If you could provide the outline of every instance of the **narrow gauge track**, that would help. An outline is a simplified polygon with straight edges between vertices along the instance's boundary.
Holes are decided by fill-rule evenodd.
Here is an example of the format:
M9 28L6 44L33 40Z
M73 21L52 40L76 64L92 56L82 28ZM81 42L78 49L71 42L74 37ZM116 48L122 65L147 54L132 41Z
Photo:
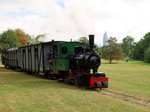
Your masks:
M129 95L122 93L111 90L105 89L104 88L101 92L102 95L104 95L118 99L125 101L130 102L143 106L150 106L150 100L138 97Z

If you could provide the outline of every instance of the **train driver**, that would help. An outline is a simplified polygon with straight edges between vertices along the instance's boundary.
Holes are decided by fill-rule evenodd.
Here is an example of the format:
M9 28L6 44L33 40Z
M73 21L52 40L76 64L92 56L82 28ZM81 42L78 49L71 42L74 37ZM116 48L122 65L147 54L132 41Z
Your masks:
M52 71L52 64L53 52L51 48L48 55L48 58L49 66L51 73Z
M58 50L54 49L54 58L57 58L58 53L57 55L57 51Z
M50 64L51 65L52 65L52 61L53 53L52 49L50 49L48 57L48 61Z

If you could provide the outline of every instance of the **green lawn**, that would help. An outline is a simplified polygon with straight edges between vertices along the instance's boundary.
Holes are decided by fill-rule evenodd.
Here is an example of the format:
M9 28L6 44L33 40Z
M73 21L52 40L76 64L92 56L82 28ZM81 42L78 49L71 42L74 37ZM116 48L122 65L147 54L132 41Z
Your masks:
M0 72L0 112L57 112L148 112L150 108L148 107L144 107L131 103L112 98L111 97L102 95L100 90L99 92L82 89L77 88L74 86L63 83L60 83L54 80L43 79L29 75L25 73L18 72L8 69L4 69L1 65ZM104 64L100 67L100 71L106 72L109 78L109 88L114 90L136 95L147 98L149 98L150 91L148 87L150 86L150 69L149 71L150 65L145 63L133 61L128 63L123 62L119 62L119 64Z
M129 61L128 63L124 61L119 61L119 63L117 64L105 64L108 63L104 60L102 60L102 64L100 68L99 67L99 71L102 71L106 73L109 78L109 88L112 89L133 95L141 97L146 97L144 98L150 99L150 65L149 63L145 63L142 61Z

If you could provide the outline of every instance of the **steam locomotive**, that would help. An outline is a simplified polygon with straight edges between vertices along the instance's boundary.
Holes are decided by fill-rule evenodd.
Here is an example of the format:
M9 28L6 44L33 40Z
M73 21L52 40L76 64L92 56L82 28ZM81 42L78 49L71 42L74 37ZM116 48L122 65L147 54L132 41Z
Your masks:
M4 55L5 57L3 60L3 64L4 64L6 68L17 69L21 71L26 72L32 74L37 74L44 75L45 77L59 80L71 82L78 86L94 88L107 88L108 86L108 79L104 73L97 72L99 67L101 63L101 60L99 56L95 53L93 49L94 41L94 35L89 35L89 44L88 46L83 44L84 43L76 42L55 41L54 41L32 45L15 48L11 48L6 51ZM49 56L50 51L52 51L51 58L51 64L49 61Z

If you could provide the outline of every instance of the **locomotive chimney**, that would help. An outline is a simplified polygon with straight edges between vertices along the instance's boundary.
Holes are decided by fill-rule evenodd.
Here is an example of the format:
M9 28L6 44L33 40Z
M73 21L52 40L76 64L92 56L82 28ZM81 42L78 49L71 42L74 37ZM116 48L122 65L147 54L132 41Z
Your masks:
M91 49L93 49L94 43L94 35L89 35L89 44Z

